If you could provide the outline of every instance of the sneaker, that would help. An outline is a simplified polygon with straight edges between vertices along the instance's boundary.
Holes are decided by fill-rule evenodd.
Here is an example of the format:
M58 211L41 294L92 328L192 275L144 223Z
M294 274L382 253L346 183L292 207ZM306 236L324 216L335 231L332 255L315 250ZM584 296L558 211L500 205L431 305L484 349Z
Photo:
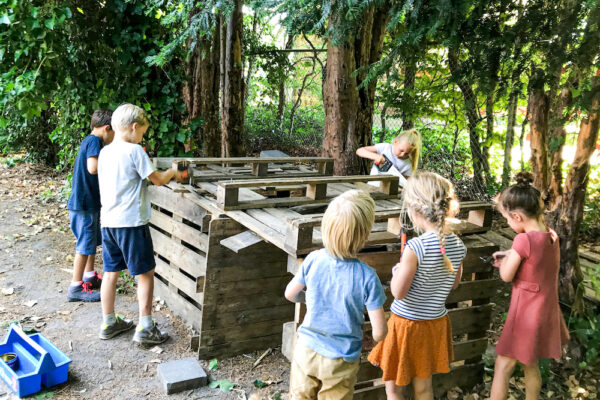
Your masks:
M116 315L116 322L110 325L104 324L103 325L99 334L100 339L106 340L114 337L118 335L123 332L130 330L134 325L133 321L125 318L119 315Z
M94 292L91 288L91 284L87 282L82 281L80 285L76 286L69 286L67 293L67 300L71 302L77 301L90 302L96 302L100 301L101 296L99 292Z
M96 290L96 289L100 289L102 281L102 275L98 274L97 271L94 271L94 275L93 276L88 278L84 277L83 281L91 284L91 289Z
M153 324L152 328L147 329L142 327L142 325L138 325L138 326L132 340L142 346L147 346L156 345L164 342L170 338L168 334L159 330L155 321L153 319Z

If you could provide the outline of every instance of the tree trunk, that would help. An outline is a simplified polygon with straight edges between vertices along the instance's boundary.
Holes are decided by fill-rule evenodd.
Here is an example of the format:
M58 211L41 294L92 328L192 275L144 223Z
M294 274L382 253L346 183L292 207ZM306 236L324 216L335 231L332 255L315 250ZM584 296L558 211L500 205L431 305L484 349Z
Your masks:
M483 165L487 183L488 182L492 182L493 178L489 166L489 151L490 147L489 143L491 143L493 137L494 129L494 108L495 104L494 95L496 85L495 82L486 97L486 137L484 143L481 147L482 151L482 156L485 161Z
M284 76L279 83L278 104L277 113L277 117L278 125L280 126L280 130L283 131L283 120L285 108L286 101L285 92L285 86L286 80ZM288 35L285 47L286 50L291 49L294 41L294 35Z
M560 203L547 218L549 225L555 229L560 239L561 257L561 267L559 281L559 295L564 302L572 305L573 312L579 315L583 314L584 309L582 288L580 284L583 279L578 257L579 233L582 221L587 188L589 177L590 159L595 149L600 123L600 80L597 76L593 83L590 94L591 106L589 113L581 122L577 142L577 146L574 159L565 181L564 190Z
M537 188L544 196L547 194L549 183L548 156L548 131L549 101L548 97L544 90L543 84L534 82L530 90L528 103L528 107L530 126L530 134L531 140L530 144L531 152L530 164L534 178L533 186Z
M225 86L226 55L227 24L223 15L219 13L218 17L220 28L220 73L219 77L220 83L219 112L221 123L221 137L224 130L223 120L224 122L224 110L225 98L224 99Z
M463 95L465 106L465 112L467 117L473 168L474 176L474 183L478 189L484 188L483 176L484 166L486 162L481 151L478 129L478 125L480 119L476 101L476 97L470 84L463 78L457 77L457 83ZM450 70L453 76L459 76L459 64L458 49L454 48L449 48L448 59Z
M234 9L228 23L227 30L225 73L223 117L222 130L222 150L221 152L223 157L236 157L245 155L244 116L244 88L242 54L242 39L243 29L242 0L235 0Z
M379 142L382 143L385 141L386 129L387 110L387 106L385 103L381 111L381 131L379 139Z
M403 88L404 92L403 101L403 111L401 116L402 120L402 130L409 130L414 128L414 119L412 109L413 108L407 109L407 104L410 104L410 108L414 102L412 101L415 83L416 69L416 61L412 58L406 62L404 70L404 83Z
M508 186L510 182L511 162L511 154L514 141L514 131L518 101L519 96L519 92L515 90L512 90L509 96L508 109L508 117L504 153L504 157L502 179L502 187L504 188Z
M219 103L212 100L219 97L219 67L220 45L220 27L218 23L211 35L198 38L196 46L187 63L186 69L187 79L183 88L183 96L188 114L186 124L194 119L202 118L202 122L199 127L197 132L186 145L186 151L192 150L200 143L202 147L201 154L206 157L218 156L220 152L219 109Z
M248 67L246 78L245 80L244 101L244 110L246 105L249 94L250 83L253 73L254 65L256 56L253 54L249 56ZM258 17L255 11L253 18L253 22L252 29L253 35L255 35L258 27Z
M563 87L552 111L552 119L550 124L549 135L550 169L550 186L549 190L550 196L550 202L549 206L550 210L554 209L560 201L563 193L562 158L562 151L566 136L566 132L563 125L568 121L564 116L564 111L573 101L571 91L568 87Z
M327 60L325 78L323 84L323 100L325 111L323 150L324 155L334 158L334 174L341 175L367 173L368 167L366 160L358 158L355 153L358 147L372 145L372 126L375 96L376 80L372 80L368 85L360 87L366 77L366 71L362 70L356 72L359 68L368 66L380 60L385 29L388 19L388 10L386 6L376 9L372 6L364 12L359 30L349 33L344 43L335 45L331 37L328 41ZM330 27L334 28L344 23L342 14L337 7L330 17Z

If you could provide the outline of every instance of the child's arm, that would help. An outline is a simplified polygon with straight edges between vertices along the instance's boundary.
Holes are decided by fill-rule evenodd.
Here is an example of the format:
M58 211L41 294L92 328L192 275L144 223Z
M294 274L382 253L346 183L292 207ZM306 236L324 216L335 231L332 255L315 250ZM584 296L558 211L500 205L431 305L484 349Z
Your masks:
M88 172L92 175L96 175L98 172L97 165L98 167L98 158L97 156L87 157L87 168Z
M372 336L375 341L378 342L382 341L388 333L383 307L376 308L378 309L368 311L369 319L371 323L372 329Z
M372 145L374 146L367 146L357 149L356 153L359 157L371 159L372 160L377 164L385 162L385 158L382 154L378 154L377 151L376 146Z
M402 256L400 263L395 266L393 270L393 275L391 283L391 291L395 299L402 299L407 295L417 269L418 261L417 255L415 253L410 247L407 247Z
M497 252L493 254L494 258L494 266L500 269L499 271L501 279L506 282L511 282L513 279L521 263L522 258L517 252L512 249L504 252Z
M285 292L285 298L290 301L295 303L298 302L305 302L305 293L304 291L305 285L298 282L297 280L293 279L287 286Z
M159 171L155 171L151 174L148 177L152 183L156 186L161 186L170 182L174 177L177 182L181 182L181 172L172 168L166 170L161 172Z
M453 282L452 290L455 290L459 285L462 277L463 269L463 264L462 262L455 277L454 284Z

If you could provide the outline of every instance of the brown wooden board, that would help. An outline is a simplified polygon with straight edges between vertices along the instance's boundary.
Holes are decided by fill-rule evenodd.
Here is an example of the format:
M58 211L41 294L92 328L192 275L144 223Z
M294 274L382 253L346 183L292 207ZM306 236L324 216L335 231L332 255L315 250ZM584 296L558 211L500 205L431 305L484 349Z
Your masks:
M179 295L176 289L167 285L158 279L154 279L154 296L164 300L168 307L185 322L193 326L194 330L201 331L202 325L202 310L197 308L196 306L189 302L183 297Z
M151 203L159 207L182 216L201 227L202 227L206 220L205 218L208 213L206 209L198 206L188 199L189 194L181 193L176 193L166 187L148 186L148 195Z
M151 208L151 215L150 224L159 228L174 237L191 245L201 251L206 252L207 246L208 236L200 231L182 222L178 221L172 217L157 210Z
M184 246L166 235L151 227L150 229L154 250L158 254L170 261L171 264L176 266L195 278L203 277L206 271L206 257Z

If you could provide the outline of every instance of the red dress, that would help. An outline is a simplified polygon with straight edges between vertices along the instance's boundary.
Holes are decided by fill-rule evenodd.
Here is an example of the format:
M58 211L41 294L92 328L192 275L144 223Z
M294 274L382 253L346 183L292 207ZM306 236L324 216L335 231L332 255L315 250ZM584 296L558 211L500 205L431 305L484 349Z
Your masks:
M497 344L496 349L497 354L518 360L526 365L531 365L541 358L560 358L563 345L569 340L569 335L559 307L558 298L558 281L560 254L558 238L555 232L551 230L547 232L530 232L518 234L515 238L511 248L521 256L522 261L514 277L510 306L502 334Z

